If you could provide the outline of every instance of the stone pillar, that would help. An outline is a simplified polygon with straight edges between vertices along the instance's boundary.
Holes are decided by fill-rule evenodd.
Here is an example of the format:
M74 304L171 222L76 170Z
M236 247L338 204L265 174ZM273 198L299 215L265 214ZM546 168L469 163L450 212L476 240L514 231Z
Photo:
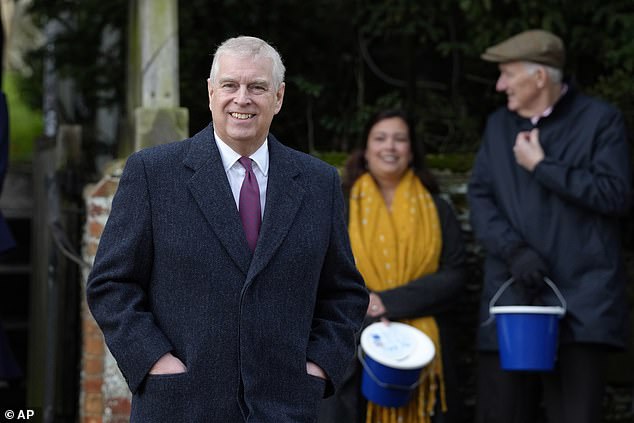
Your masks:
M150 107L167 108L178 107L180 99L179 94L178 39L178 27L177 0L139 0L138 6L139 30L141 50L142 86L142 107Z
M188 134L188 109L179 107L180 97L179 93L178 28L177 0L137 0L136 27L133 32L136 36L136 51L140 58L138 63L140 70L140 103L134 110L134 149L136 150L149 146L186 138ZM130 92L139 92L134 89Z

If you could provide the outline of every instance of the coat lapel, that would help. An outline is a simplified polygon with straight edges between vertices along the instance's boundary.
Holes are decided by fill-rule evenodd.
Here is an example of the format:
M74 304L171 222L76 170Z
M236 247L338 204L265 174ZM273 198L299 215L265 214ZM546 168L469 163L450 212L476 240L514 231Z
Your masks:
M255 277L267 264L275 254L285 238L300 207L305 193L304 189L297 179L301 171L296 165L290 149L284 146L269 133L268 141L269 149L269 174L265 210L259 237L247 278L247 283Z
M191 147L183 163L195 172L187 184L188 188L195 199L206 219L218 237L231 258L246 276L251 259L239 216L217 146L214 140L212 125L192 137Z

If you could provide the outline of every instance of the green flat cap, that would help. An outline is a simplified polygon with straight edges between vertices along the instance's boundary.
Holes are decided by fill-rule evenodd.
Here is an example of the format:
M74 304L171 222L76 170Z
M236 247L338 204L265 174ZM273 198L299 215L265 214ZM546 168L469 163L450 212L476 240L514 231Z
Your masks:
M525 61L538 63L550 66L562 70L565 62L565 49L562 40L554 34L544 30L527 30L511 37L500 43L487 48L481 56L483 60L499 63L519 61Z

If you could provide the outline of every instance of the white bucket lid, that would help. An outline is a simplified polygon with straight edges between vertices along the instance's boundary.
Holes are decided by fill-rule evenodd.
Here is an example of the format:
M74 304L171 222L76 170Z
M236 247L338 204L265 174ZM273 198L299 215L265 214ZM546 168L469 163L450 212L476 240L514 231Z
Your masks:
M365 354L378 363L391 368L405 370L422 368L432 360L435 354L435 346L429 337L419 330L409 325L398 322L391 322L387 323L377 322L370 325L362 332L360 343Z
M563 307L555 306L528 306L525 305L521 306L496 306L490 308L490 313L493 314L548 314L562 316L565 314L565 310Z

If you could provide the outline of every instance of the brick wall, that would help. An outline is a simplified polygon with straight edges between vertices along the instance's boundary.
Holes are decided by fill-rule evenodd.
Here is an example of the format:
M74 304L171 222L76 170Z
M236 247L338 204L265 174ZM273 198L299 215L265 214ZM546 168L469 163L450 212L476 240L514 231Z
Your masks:
M115 361L105 346L103 336L101 332L87 307L85 300L85 295L82 295L82 357L80 378L81 382L79 419L79 423L123 423L129 421L131 395ZM87 214L83 242L83 255L85 261L92 263L96 252L100 237L109 214L113 196L117 188L122 169L123 162L116 162L101 181L95 185L87 187L84 193ZM89 274L86 270L84 281Z

